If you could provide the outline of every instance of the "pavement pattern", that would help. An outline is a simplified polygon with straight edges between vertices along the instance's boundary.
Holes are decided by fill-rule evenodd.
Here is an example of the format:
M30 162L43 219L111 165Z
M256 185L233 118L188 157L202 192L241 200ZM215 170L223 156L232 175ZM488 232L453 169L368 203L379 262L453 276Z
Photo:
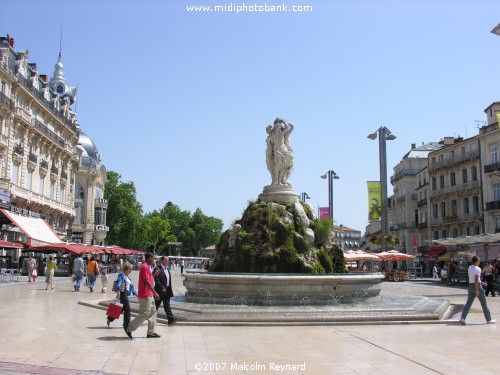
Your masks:
M123 331L121 318L107 327L105 311L78 304L78 301L93 301L112 298L113 293L90 293L87 287L76 293L69 278L55 278L55 290L45 290L44 279L29 283L25 276L19 282L0 283L0 374L73 374L77 375L106 374L146 374L150 375L201 374L247 374L256 375L279 374L464 374L500 374L498 355L500 348L500 324L486 325L479 302L475 301L467 320L467 327L458 323L458 315L438 324L369 324L322 326L197 326L178 324L171 327L157 323L156 331L162 338L146 338L146 323L134 332L134 339L130 340ZM430 279L402 282L383 282L382 293L390 295L413 295L445 298L458 305L465 303L467 292L465 286L449 287ZM179 269L172 270L175 296L185 293ZM487 298L493 318L500 320L500 296ZM138 273L134 270L132 277L136 285ZM117 274L110 274L111 285Z

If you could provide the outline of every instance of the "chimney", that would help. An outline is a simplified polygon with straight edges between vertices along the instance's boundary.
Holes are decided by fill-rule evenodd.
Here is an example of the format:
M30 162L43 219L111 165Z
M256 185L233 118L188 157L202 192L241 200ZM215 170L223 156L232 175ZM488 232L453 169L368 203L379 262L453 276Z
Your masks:
M46 84L48 81L48 76L44 74L45 75L40 75L40 77Z
M412 150L416 148L416 143L412 143L411 146L411 148Z
M451 145L455 143L454 137L444 137L444 145Z
M9 38L9 43L10 47L14 49L15 43L15 42L14 38Z

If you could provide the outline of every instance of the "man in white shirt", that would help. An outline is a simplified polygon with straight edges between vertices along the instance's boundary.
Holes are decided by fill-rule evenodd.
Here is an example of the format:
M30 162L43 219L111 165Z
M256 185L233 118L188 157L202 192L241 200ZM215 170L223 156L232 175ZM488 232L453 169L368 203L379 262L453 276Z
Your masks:
M468 269L469 282L468 293L468 298L466 304L463 309L461 316L460 322L463 326L467 324L465 320L468 314L474 300L477 296L479 298L485 318L488 324L493 324L497 321L491 318L491 314L489 309L487 305L486 298L483 286L486 286L486 283L480 281L481 272L481 268L479 267L480 261L479 257L473 255L472 260L472 265Z

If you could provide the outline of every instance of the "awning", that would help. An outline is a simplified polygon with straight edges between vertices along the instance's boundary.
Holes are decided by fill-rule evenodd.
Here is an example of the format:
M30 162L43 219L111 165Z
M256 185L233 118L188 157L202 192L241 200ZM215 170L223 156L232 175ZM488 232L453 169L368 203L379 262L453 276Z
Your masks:
M32 246L42 246L48 244L62 243L61 239L58 236L46 222L41 218L39 218L21 215L5 209L0 209L0 212L23 232L27 237L27 245Z
M446 252L446 248L444 247L434 247L436 248L432 248L428 251L426 253L422 254L422 257L438 257L442 255Z
M0 240L0 248L19 248L19 249L23 247L23 245L22 244L8 241Z
M97 254L120 255L140 255L145 253L136 250L132 250L114 246L113 247L91 246L81 244L65 243L61 243L57 244L52 244L41 246L31 247L31 251L37 251L48 252L52 251L56 252L63 251L69 252L77 255L88 254Z

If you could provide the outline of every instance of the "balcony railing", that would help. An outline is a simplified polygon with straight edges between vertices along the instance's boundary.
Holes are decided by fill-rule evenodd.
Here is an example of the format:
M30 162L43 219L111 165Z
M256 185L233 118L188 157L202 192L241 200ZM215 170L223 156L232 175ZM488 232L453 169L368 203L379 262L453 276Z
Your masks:
M64 147L65 143L63 139L45 125L38 120L32 117L31 121L31 125L38 130L44 134L50 139L61 146L62 147Z
M48 101L42 93L32 85L30 81L20 74L18 74L17 77L18 82L36 96L55 117L66 125L76 134L77 132L76 125L60 111L58 109L54 108L50 101ZM60 100L57 97L56 100Z
M486 202L486 211L496 210L500 210L500 201L492 201L490 202Z
M419 173L421 169L410 168L406 168L399 171L392 176L390 180L392 184L405 176L411 176L415 175Z
M0 92L0 105L2 105L11 110L13 110L14 106L14 101L7 97L4 93Z
M406 196L403 195L403 196L397 198L397 199L396 203L398 204L402 203L406 201Z
M444 159L428 165L428 171L431 172L438 169L451 166L462 162L477 159L479 158L479 150L474 150L469 152Z
M30 152L28 155L28 160L36 164L37 163L37 159L38 159L36 154Z
M44 169L48 169L48 163L47 161L42 159L40 164L40 168Z
M418 229L424 229L428 228L428 222L420 222L422 223L418 223Z
M15 144L14 144L13 148L13 152L19 155L24 155L24 149L22 145L17 143Z
M475 180L477 181L471 181L463 184L459 184L452 186L432 191L431 190L430 197L432 198L434 197L452 193L456 193L472 189L477 189L481 188L481 185L479 180Z
M425 199L422 199L417 202L417 206L420 207L427 205L428 202L426 201L428 201L427 198L423 198Z
M494 163L490 164L484 166L484 172L487 173L492 173L500 170L500 163L496 162L498 163Z

